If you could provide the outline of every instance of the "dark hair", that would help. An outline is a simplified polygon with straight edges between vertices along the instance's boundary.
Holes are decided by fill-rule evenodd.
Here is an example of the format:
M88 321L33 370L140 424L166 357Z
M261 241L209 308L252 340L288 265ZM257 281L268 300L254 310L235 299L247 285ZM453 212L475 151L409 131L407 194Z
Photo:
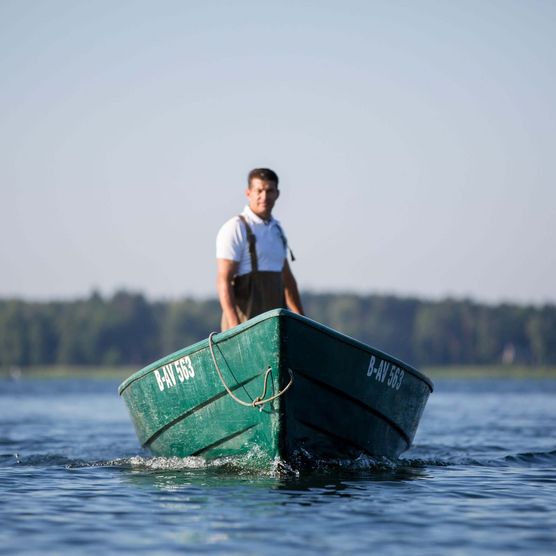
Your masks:
M266 168L254 168L248 175L248 187L251 187L251 183L252 179L257 178L265 182L274 183L278 188L279 179L277 175L273 170Z

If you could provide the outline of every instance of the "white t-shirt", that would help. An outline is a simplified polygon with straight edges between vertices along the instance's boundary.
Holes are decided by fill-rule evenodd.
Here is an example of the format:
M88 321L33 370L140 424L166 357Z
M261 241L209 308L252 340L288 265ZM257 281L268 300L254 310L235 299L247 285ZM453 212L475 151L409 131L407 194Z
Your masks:
M256 248L258 263L258 270L265 271L279 272L283 269L287 253L283 238L281 233L278 221L273 218L266 222L256 215L247 205L242 213L250 226L256 238ZM226 222L219 230L216 241L216 258L239 262L238 277L251 272L252 268L246 229L240 218L236 216Z

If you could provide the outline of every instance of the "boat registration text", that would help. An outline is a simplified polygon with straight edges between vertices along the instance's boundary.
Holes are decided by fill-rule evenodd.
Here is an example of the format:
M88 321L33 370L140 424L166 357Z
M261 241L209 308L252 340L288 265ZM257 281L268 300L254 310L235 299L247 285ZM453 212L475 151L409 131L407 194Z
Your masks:
M370 359L367 371L367 376L372 378L381 383L386 383L387 386L396 390L400 389L405 374L403 370L392 363L382 360L381 360L377 367L377 359L373 354Z
M154 375L160 391L174 387L178 384L195 377L195 372L191 360L189 356L185 356L154 371Z

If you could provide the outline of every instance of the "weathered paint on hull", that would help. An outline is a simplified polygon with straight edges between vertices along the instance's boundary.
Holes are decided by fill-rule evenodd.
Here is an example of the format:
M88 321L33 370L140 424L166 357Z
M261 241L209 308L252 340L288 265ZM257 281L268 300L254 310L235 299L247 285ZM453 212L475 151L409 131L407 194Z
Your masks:
M231 330L214 336L214 353L225 381L237 397L250 403L263 393L265 369L272 368L265 397L272 396L284 388L290 379L289 369L293 372L293 385L283 395L259 408L239 405L226 391L215 369L208 339L179 351L139 371L120 386L120 393L126 402L141 444L157 455L181 457L195 455L211 458L245 454L256 445L271 460L278 458L288 462L303 450L318 459L356 457L361 454L376 456L397 457L410 446L432 387L431 382L422 374L394 358L304 317L280 309L266 313Z

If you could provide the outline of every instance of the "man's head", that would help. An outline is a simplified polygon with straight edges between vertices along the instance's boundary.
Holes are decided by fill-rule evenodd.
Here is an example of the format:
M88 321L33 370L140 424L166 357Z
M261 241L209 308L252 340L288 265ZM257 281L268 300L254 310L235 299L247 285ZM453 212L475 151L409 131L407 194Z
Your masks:
M267 221L271 216L274 205L279 196L279 191L278 187L279 179L275 172L266 168L256 168L249 173L248 178L248 187L246 193L250 209L258 216Z

